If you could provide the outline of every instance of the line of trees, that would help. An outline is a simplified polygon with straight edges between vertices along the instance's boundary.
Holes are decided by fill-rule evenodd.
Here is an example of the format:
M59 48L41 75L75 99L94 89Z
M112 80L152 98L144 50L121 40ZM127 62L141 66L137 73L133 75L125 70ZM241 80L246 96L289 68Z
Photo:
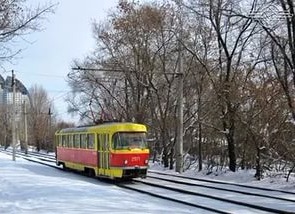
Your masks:
M73 67L85 67L105 69L105 72L74 70L69 73L69 82L74 92L68 100L74 112L78 110L82 118L95 122L99 117L116 118L120 120L141 122L148 125L150 137L153 141L152 149L155 158L160 157L165 167L173 168L174 161L174 148L176 136L177 76L167 74L177 72L179 49L178 43L180 40L184 58L184 151L198 159L200 171L204 164L210 170L217 166L220 170L227 165L232 172L240 168L256 168L256 178L261 179L263 169L293 170L295 162L294 126L295 122L295 18L293 1L283 0L276 1L272 0L256 1L242 0L212 0L154 1L147 3L138 3L133 1L121 0L115 12L109 15L108 19L101 23L93 22L93 33L96 44L95 50L83 60L74 60ZM178 37L180 28L178 16L182 16L182 38Z
M54 106L53 102L50 99L47 92L42 86L38 85L34 85L28 90L30 98L30 100L24 98L22 103L16 101L16 117L15 121L16 127L16 133L17 144L22 150L27 151L28 147L26 146L31 146L37 151L43 150L49 152L54 152L54 135L55 131L67 127L73 127L74 124L58 120ZM0 127L0 139L1 137L0 145L6 148L12 145L12 140L12 104L0 104L0 116L1 120Z

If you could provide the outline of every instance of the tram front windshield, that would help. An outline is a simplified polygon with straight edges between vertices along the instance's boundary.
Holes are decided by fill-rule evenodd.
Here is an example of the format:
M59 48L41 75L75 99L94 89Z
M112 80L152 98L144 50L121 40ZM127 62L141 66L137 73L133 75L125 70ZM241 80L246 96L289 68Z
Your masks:
M113 135L113 148L116 149L132 149L136 148L143 149L147 148L146 133L130 132L118 132Z

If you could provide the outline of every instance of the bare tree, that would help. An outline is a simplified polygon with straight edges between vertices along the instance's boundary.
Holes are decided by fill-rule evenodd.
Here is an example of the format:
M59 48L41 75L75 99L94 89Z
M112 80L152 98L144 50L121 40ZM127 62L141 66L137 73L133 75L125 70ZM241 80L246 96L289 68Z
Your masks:
M46 15L53 12L56 5L51 5L39 6L33 9L28 7L25 0L0 0L0 67L3 61L11 60L14 57L20 52L20 49L15 49L15 43L18 39L22 39L22 37L31 32L41 30L42 28L40 21L45 18Z
M239 87L236 85L237 73L242 71L243 63L243 56L250 42L250 39L256 31L252 25L252 21L235 16L235 11L239 11L241 9L235 1L227 0L211 0L206 2L192 1L191 6L187 7L194 12L197 18L206 19L205 23L208 29L212 29L212 33L215 38L215 51L211 48L210 59L212 63L209 68L204 62L200 62L206 67L206 70L210 78L215 91L219 106L221 123L224 135L227 140L229 160L229 170L236 171L236 149L235 136L236 114L240 106L239 95ZM202 58L198 55L196 55L198 59Z
M169 5L139 5L125 1L121 1L119 5L119 11L111 16L111 26L94 23L94 33L97 44L97 49L93 56L87 58L83 64L89 66L97 67L107 70L101 75L92 72L84 73L86 72L71 73L69 78L84 80L86 88L81 85L80 91L85 89L84 94L88 93L87 97L97 101L96 104L97 109L102 106L113 115L116 115L128 121L132 120L147 123L150 127L150 133L153 133L161 139L156 140L161 142L162 154L164 165L168 166L169 157L173 157L173 151L175 135L175 126L173 126L175 119L176 99L175 95L177 90L176 86L175 77L172 73L176 71L177 59L177 44L173 26L175 23L175 15ZM77 86L78 84L71 84ZM173 168L173 161L171 165Z
M31 139L34 146L36 146L37 151L40 151L42 149L54 148L53 147L52 145L48 145L49 141L48 140L49 134L48 130L50 129L49 124L49 111L52 107L52 105L48 97L48 95L46 91L42 88L42 86L35 85L29 89L29 93L31 97L32 105L28 112L28 123L30 139ZM52 139L50 143L54 143L52 141Z
M289 113L287 120L289 123L294 125L295 117L294 93L295 91L295 25L295 6L294 1L288 0L281 0L277 1L271 0L260 2L259 1L255 2L255 9L251 17L255 21L256 21L266 34L269 40L271 41L268 46L271 60L271 65L283 90L285 95L284 97L287 103L289 109ZM287 147L289 151L293 151L292 142ZM295 162L293 158L293 167ZM260 14L267 14L264 16Z
M0 134L2 141L1 139L0 145L5 147L6 148L10 145L11 137L11 127L10 123L11 115L9 114L7 109L8 107L7 105L4 105L0 106L0 115L1 119L0 128Z
M262 178L262 169L271 168L274 162L290 163L294 149L291 142L293 137L291 124L286 109L289 105L278 84L287 78L289 85L293 81L289 72L287 77L283 75L286 62L277 45L270 41L271 37L250 14L255 11L257 1L219 0L183 0L183 32L181 41L184 55L184 151L199 157L199 170L202 170L202 165L207 164L207 170L212 172L214 168L221 169L227 165L233 172L238 168L256 168L256 178ZM96 44L95 51L80 62L75 61L73 67L96 68L101 71L82 69L69 72L69 82L73 90L72 99L69 99L72 111L79 111L81 116L95 123L103 117L107 117L146 123L149 127L149 132L155 143L154 157L160 156L164 166L173 168L175 155L174 148L176 133L177 79L175 74L177 69L179 48L178 44L177 8L172 0L167 2L142 4L131 1L121 0L116 12L110 15L107 22L93 24L93 31ZM278 73L283 77L278 81L274 76ZM291 97L294 91L290 90Z

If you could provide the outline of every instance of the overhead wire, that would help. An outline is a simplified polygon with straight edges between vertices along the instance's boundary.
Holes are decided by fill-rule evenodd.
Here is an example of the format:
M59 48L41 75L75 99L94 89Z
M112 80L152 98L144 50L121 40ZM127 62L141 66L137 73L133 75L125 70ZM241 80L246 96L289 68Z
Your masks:
M16 72L18 75L18 79L21 80L23 75L38 76L42 77L57 78L66 80L67 79L67 75L59 75L47 73L43 73L25 72L21 72L16 70ZM55 102L59 100L67 98L67 94L68 96L71 92L72 93L71 89L67 90L49 90L45 89L47 93L53 94L51 93L56 93L56 95L54 96L49 96L50 101L54 103ZM65 111L66 105L62 105L60 102L58 105L54 105L54 107L56 111L57 112L53 114L57 116L65 115L69 115L68 111L66 109Z
M47 92L51 94L55 93L56 95L53 96L49 95L49 98L52 103L54 103L54 107L56 111L55 115L58 116L64 115L68 114L68 111L63 109L67 106L60 103L57 105L55 105L58 100L64 99L72 92L69 88L69 90L49 90L45 89L46 91ZM66 79L67 77L67 76L44 73L40 73L26 72L25 75L37 76L55 78ZM18 71L19 75L24 75L24 72L19 72Z

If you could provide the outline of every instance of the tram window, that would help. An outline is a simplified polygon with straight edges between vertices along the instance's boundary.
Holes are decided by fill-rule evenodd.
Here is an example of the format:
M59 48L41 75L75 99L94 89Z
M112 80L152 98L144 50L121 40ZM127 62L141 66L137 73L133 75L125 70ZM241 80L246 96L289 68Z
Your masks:
M87 148L89 149L93 149L94 147L94 134L88 134L88 143Z
M58 138L58 143L61 148L62 146L62 138L61 134Z
M71 148L73 147L73 135L69 135L68 138L68 147Z
M115 150L119 145L120 144L119 139L119 134L117 133L113 135L113 146Z
M69 147L69 136L67 135L65 135L65 147Z
M62 146L65 147L66 145L66 135L62 135Z
M97 142L98 150L101 150L101 135L99 134L97 134Z
M81 148L86 148L87 146L87 136L88 135L84 134L79 135L81 136Z
M79 134L75 134L74 137L74 146L75 148L79 148L80 146L80 135Z
M113 136L112 140L113 144L112 145L114 149L125 149L138 148L142 149L147 148L146 138L146 134L144 133L131 132L125 133L121 132L119 133L115 133Z

